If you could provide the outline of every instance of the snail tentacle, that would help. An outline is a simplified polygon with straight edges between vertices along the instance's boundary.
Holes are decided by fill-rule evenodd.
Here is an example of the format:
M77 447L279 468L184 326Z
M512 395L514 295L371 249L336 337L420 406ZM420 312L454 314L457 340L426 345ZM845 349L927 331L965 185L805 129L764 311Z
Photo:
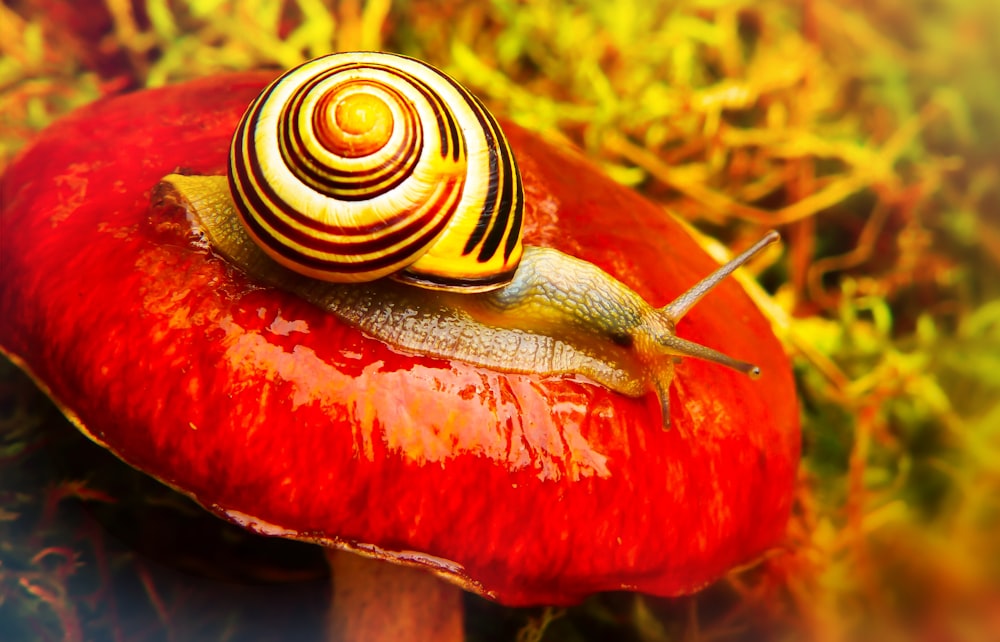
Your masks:
M768 246L779 241L781 237L777 231L771 230L762 238L744 251L698 282L683 294L661 309L666 316L677 322L698 302L719 283L759 253Z

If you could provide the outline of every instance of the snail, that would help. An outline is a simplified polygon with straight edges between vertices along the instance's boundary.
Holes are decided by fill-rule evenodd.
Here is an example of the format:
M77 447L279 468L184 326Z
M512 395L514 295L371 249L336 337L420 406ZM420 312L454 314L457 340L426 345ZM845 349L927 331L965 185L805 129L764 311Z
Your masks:
M637 398L652 390L658 395L664 427L670 424L669 392L677 359L684 356L705 359L757 378L759 368L675 335L676 322L718 283L779 237L773 231L663 308L653 308L641 296L593 264L550 248L521 245L524 194L515 159L496 120L470 92L439 70L414 59L391 54L364 52L331 54L303 64L278 78L250 105L233 135L227 176L166 176L160 193L183 205L210 248L257 281L283 288L398 349L462 361L501 371L552 375L581 374L621 394Z

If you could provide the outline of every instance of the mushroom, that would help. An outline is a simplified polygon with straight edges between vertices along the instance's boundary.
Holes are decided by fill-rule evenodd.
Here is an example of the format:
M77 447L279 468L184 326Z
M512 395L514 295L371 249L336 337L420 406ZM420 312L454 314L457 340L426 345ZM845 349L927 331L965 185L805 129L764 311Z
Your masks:
M184 209L157 199L160 178L179 169L199 174L223 174L231 135L243 111L272 75L246 72L102 100L53 125L16 159L3 177L0 255L0 348L50 395L75 425L95 442L220 516L259 533L314 542L334 548L334 625L357 639L461 639L459 587L508 605L568 605L598 591L629 590L664 596L691 593L780 543L789 512L799 451L798 410L788 361L763 316L734 282L724 282L678 324L677 335L757 362L765 375L758 381L698 359L680 360L671 393L674 429L662 431L656 399L625 397L583 377L513 374L395 349L277 287L253 282L199 242ZM525 180L525 240L587 258L654 302L668 302L716 267L682 228L652 204L606 178L573 152L555 148L513 125L504 126ZM409 598L414 618L383 638L376 637Z

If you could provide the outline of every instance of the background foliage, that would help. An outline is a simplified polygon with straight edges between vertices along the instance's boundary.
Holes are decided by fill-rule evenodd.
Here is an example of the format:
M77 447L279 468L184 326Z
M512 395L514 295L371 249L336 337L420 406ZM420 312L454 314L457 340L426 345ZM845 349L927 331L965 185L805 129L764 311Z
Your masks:
M420 57L452 73L501 113L549 137L578 145L617 180L635 187L727 245L743 247L766 228L778 227L787 241L752 289L794 358L802 401L804 450L797 505L785 545L753 568L739 570L698 596L671 600L604 594L566 612L504 609L469 596L469 630L473 640L921 639L1000 640L1000 250L1000 4L986 0L717 0L363 1L299 0L5 0L0 6L0 169L44 126L75 107L109 94L232 70L289 66L331 50L386 49ZM14 640L229 640L308 639L321 629L326 577L321 559L310 547L255 538L218 521L127 468L79 437L31 383L5 362L0 367L0 638Z

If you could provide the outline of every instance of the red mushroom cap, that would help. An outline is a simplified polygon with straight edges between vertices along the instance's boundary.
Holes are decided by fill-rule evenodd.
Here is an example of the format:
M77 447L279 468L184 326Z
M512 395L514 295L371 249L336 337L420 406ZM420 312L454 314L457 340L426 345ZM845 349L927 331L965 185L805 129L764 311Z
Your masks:
M428 567L475 591L509 605L572 603L595 591L628 589L666 596L693 591L757 556L783 538L799 453L798 411L789 363L763 317L735 282L723 283L678 325L678 335L760 364L765 376L758 382L712 364L685 358L678 366L672 393L674 430L662 431L656 399L629 399L580 377L503 374L448 360L400 353L287 293L254 284L191 240L182 214L150 206L152 190L162 176L180 168L203 174L223 174L230 136L244 108L272 76L246 73L103 100L55 124L15 161L4 177L0 245L0 346L34 377L84 432L130 464L182 491L216 513L260 532L328 543ZM606 178L574 154L555 149L516 127L506 126L525 180L527 244L550 245L593 262L628 284L654 305L663 305L716 267L681 228L654 206Z

